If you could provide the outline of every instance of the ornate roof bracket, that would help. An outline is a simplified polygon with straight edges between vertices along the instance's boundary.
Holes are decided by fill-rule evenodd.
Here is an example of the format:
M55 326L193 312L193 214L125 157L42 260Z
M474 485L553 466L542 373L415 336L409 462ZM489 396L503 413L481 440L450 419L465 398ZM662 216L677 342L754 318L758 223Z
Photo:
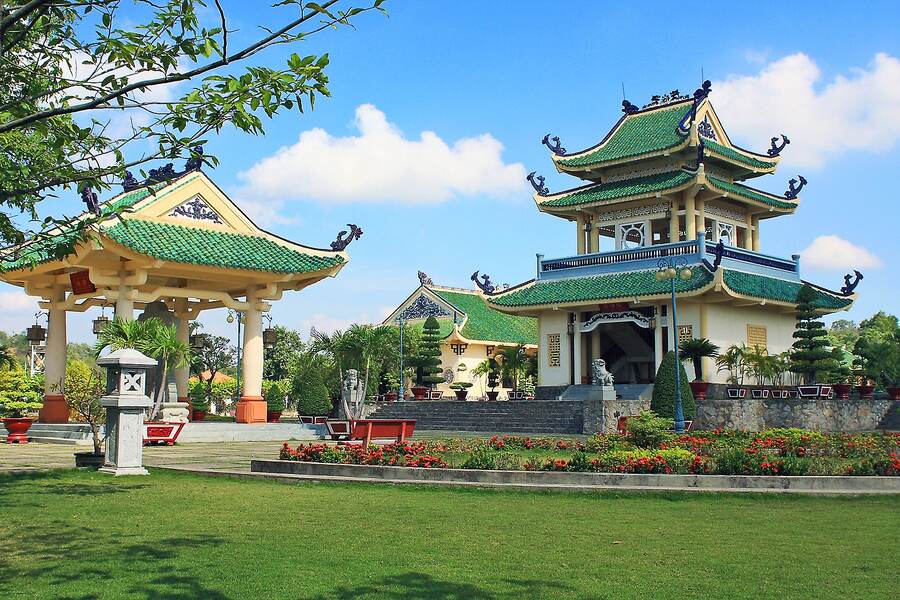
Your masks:
M783 150L790 142L786 135L782 134L781 135L782 140L781 144L778 144L778 137L771 137L771 148L767 151L767 155L773 158L779 156Z
M789 180L789 189L784 193L784 197L790 200L796 199L799 193L802 189L807 183L807 181L802 175L798 175L800 185L797 187L797 179L793 179L793 178Z
M542 144L547 146L552 152L558 156L564 156L566 153L566 149L561 146L561 142L559 136L554 136L551 138L551 134L547 133L542 140ZM552 140L553 144L550 143L550 140Z
M532 186L535 190L537 194L541 196L545 196L549 195L550 191L544 184L545 178L542 176L535 176L537 171L533 171L525 178L530 182Z

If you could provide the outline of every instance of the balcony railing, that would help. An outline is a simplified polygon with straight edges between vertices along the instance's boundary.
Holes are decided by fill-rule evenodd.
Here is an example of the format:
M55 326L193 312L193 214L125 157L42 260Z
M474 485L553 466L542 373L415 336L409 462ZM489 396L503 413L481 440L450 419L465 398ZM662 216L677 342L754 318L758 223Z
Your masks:
M701 234L697 240L649 246L631 249L548 259L539 256L537 278L542 279L560 279L657 268L660 259L670 257L683 257L688 264L699 264L705 259L711 263L715 261L716 244L705 242L705 237ZM725 246L721 263L722 267L777 277L782 279L799 280L799 256L785 259L731 246Z

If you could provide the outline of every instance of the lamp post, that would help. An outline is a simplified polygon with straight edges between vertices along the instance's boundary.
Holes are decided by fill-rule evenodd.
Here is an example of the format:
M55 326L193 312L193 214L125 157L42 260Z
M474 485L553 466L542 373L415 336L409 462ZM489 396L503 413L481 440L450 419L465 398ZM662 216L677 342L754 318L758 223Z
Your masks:
M29 373L32 378L37 368L37 364L43 355L38 348L43 347L46 336L47 330L38 323L40 318L48 319L47 312L39 311L34 314L35 320L34 325L29 327L26 335L30 348L30 354Z
M404 359L403 351L403 347L405 322L402 318L398 318L397 320L399 327L399 341L400 345L399 352L399 380L400 382L398 391L401 401L405 400L405 387L403 357Z
M681 371L676 297L676 279L689 280L692 276L692 271L687 265L687 261L682 258L663 258L658 261L658 268L656 275L657 281L671 281L673 346L675 354L675 430L679 433L684 432L684 420L680 372Z
M237 340L236 344L237 348L236 388L236 398L240 398L241 392L241 353L242 349L241 332L241 328L243 317L243 313L228 308L228 315L225 320L229 323L237 322Z

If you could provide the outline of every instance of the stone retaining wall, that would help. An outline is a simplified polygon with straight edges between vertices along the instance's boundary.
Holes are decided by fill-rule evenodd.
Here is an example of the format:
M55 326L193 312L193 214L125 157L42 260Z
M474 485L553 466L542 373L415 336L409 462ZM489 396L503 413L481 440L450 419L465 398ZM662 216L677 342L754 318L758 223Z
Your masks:
M868 400L852 399L848 400L830 399L708 399L697 403L697 414L694 421L694 428L704 429L729 428L756 430L779 427L795 427L828 432L870 431L877 429L894 403L885 396Z

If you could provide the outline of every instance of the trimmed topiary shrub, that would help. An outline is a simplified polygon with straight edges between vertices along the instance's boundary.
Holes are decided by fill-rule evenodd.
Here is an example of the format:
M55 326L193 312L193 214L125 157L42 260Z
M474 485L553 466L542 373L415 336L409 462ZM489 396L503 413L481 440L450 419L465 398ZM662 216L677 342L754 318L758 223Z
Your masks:
M264 398L267 404L267 412L283 412L285 409L285 397L289 393L290 387L290 381L264 381L263 383L269 385L264 385Z
M316 365L311 365L307 368L299 369L292 381L293 395L296 402L298 414L305 416L317 416L326 415L331 412L332 405L329 395L329 391L325 383L320 370Z
M675 366L676 360L674 351L668 351L664 357L657 372L650 407L657 415L671 419L675 419ZM693 420L696 411L694 399L683 364L678 361L678 367L681 371L681 393L684 419Z

